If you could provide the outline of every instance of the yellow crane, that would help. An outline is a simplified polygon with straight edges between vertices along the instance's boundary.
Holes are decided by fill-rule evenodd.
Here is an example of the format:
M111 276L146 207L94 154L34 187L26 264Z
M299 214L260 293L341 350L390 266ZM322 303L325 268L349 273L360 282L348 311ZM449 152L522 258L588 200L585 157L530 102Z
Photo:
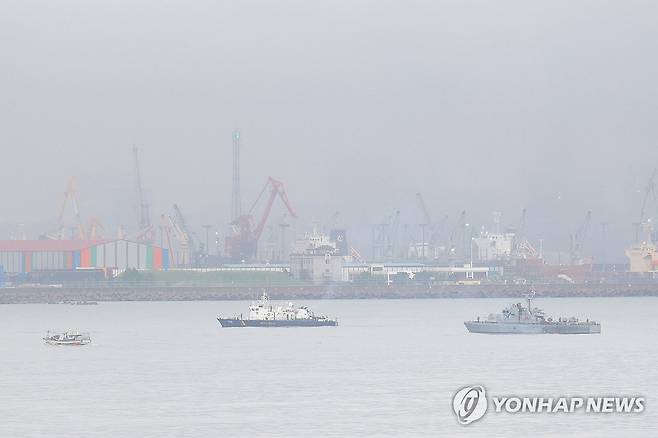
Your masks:
M70 203L73 209L76 224L75 231L72 238L79 239L86 239L86 233L85 228L81 220L78 205L76 191L76 182L74 177L70 177L68 181L66 189L64 193L64 197L58 218L59 225L55 230L45 233L43 237L53 240L60 240L64 239L64 232L65 228L64 223L64 217L68 203Z
M101 221L96 218L91 219L88 226L85 226L81 218L77 196L77 186L75 178L71 177L68 181L64 194L64 198L60 210L58 218L58 228L43 234L42 238L53 240L61 240L65 239L65 223L64 221L67 208L70 205L73 211L75 224L71 238L77 240L86 240L90 239L95 240L102 238L103 228Z

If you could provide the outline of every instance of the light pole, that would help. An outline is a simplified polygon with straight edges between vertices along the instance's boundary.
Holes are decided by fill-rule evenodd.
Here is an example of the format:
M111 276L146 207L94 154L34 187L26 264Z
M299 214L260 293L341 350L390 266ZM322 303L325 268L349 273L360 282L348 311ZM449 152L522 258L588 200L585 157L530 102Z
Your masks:
M426 224L420 224L421 230L421 258L424 263L425 260L425 228Z
M468 231L471 231L470 225L471 224L467 223L464 225L463 242L463 251L464 263L465 263L467 255L466 250L466 245L467 235L469 234Z
M602 258L603 272L605 272L605 265L607 258L606 248L607 240L607 232L608 224L607 222L603 222L601 223L602 229Z

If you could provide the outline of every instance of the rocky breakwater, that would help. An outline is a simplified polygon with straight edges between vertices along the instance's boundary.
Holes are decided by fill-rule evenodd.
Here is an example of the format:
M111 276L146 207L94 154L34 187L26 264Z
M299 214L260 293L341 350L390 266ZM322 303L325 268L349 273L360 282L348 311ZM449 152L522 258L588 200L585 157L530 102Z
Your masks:
M342 284L268 287L264 286L206 286L108 287L69 288L65 287L37 287L0 288L0 304L21 303L48 303L101 301L187 301L210 300L253 300L266 289L273 300L323 299L399 299L422 298L495 298L518 297L530 291L530 286L520 285L488 284L472 285L438 285L428 286L422 285ZM658 296L658 283L610 285L600 284L545 284L533 286L538 297L610 297L633 296Z

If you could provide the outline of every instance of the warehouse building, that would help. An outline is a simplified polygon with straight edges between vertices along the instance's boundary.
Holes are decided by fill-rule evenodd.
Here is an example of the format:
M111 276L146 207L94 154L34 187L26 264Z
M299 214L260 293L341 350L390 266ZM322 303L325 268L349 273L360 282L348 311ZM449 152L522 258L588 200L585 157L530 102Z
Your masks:
M167 270L169 266L169 255L167 249L143 243L119 239L119 240L14 240L0 241L0 264L6 273L26 273L38 271L71 270L86 268L93 268L123 270L128 269L155 270Z

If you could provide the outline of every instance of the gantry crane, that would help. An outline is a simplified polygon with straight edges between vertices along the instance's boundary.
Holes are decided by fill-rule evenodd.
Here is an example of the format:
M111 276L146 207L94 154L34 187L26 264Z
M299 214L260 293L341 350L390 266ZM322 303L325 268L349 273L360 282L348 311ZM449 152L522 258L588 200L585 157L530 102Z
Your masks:
M373 258L391 260L397 256L398 242L398 235L400 223L400 211L396 210L393 214L388 217L385 222L380 223L374 226L373 231Z
M176 203L173 205L174 217L167 215L166 217L168 229L170 233L168 236L168 242L171 246L171 232L172 230L178 244L178 253L175 257L176 264L181 267L185 267L189 266L195 262L195 258L196 252L194 239L192 234L187 226L185 219L180 209Z
M225 249L226 255L235 261L251 260L255 258L259 241L267 222L274 202L277 197L281 199L288 211L291 217L296 218L296 215L288 199L283 183L271 177L269 177L261 191L249 210L247 214L240 215L238 218L231 222L231 229L230 233L225 240ZM255 210L259 202L263 196L269 189L269 196L261 217L256 223L254 219Z
M137 146L132 148L133 154L135 177L137 199L139 211L139 231L132 238L138 242L151 243L154 241L155 235L152 224L151 225L149 206L144 196L143 191L138 150Z
M513 243L513 256L516 258L526 259L530 258L537 259L540 255L534 247L525 236L526 216L527 210L523 207L521 214L515 233Z
M99 219L92 217L89 222L89 225L86 231L86 238L90 240L98 240L103 238L103 233L104 229L103 225Z
M67 238L65 235L65 226L64 219L67 208L70 205L73 211L74 221L74 225L72 234L70 238L76 240L97 240L102 238L104 228L100 220L93 217L89 220L89 224L85 226L81 217L77 196L77 187L75 178L71 177L68 181L58 219L58 227L54 230L43 234L40 238L52 240L62 240Z
M591 218L592 214L591 211L587 211L584 222L580 226L575 233L570 236L571 237L570 254L572 264L576 264L581 262L582 258L582 253L583 249L591 223Z
M423 222L419 223L421 230L422 249L421 256L423 259L428 256L434 257L434 252L440 242L441 236L443 229L448 218L448 215L443 216L439 222L437 223L433 221L422 195L419 191L416 195L423 219ZM425 253L425 248L429 249L429 253Z
M185 239L189 247L190 252L193 253L196 251L196 243L192 232L190 232L183 214L181 210L177 204L173 204L173 209L175 214L175 218L176 222L184 236Z
M421 193L417 191L416 195L423 218L421 223L418 224L421 230L421 251L420 258L424 260L427 256L426 251L428 240L429 240L430 245L433 245L434 232L431 217L428 210L423 197Z
M430 227L432 226L432 222L431 217L428 210L423 197L421 193L417 191L416 195L422 215L423 215L423 222L419 225L424 226Z
M642 223L647 220L646 210L647 204L649 197L653 198L654 204L658 209L658 200L656 194L656 180L658 176L658 169L654 169L649 180L646 185L643 199L642 204L640 216L640 222Z
M647 242L655 242L658 240L654 232L654 226L652 222L652 218L647 214L647 205L649 198L653 199L653 203L656 208L658 214L658 201L656 193L656 179L658 179L658 169L654 169L649 180L646 185L641 208L640 217L640 221L637 225L638 229L636 232L636 241L639 240L639 227L641 227L646 236L645 238Z
M71 177L68 181L66 189L64 193L64 197L58 218L58 226L55 230L45 233L42 237L46 239L55 240L61 240L65 238L64 232L65 228L64 221L64 217L68 203L72 206L75 220L75 226L72 238L82 240L86 239L87 235L83 222L82 222L78 206L76 186L76 182L74 177Z
M169 251L173 265L177 267L187 267L191 266L192 255L191 251L189 235L175 218L167 214L162 215L163 238L164 242L163 243ZM172 238L172 234L178 244L179 245L175 246Z
M457 234L461 234L462 241L465 241L466 217L466 212L464 209L460 214L457 222L455 226L451 231L449 237L449 242L448 257L453 260L456 258L457 252L456 242L457 238ZM463 256L465 257L465 246Z

